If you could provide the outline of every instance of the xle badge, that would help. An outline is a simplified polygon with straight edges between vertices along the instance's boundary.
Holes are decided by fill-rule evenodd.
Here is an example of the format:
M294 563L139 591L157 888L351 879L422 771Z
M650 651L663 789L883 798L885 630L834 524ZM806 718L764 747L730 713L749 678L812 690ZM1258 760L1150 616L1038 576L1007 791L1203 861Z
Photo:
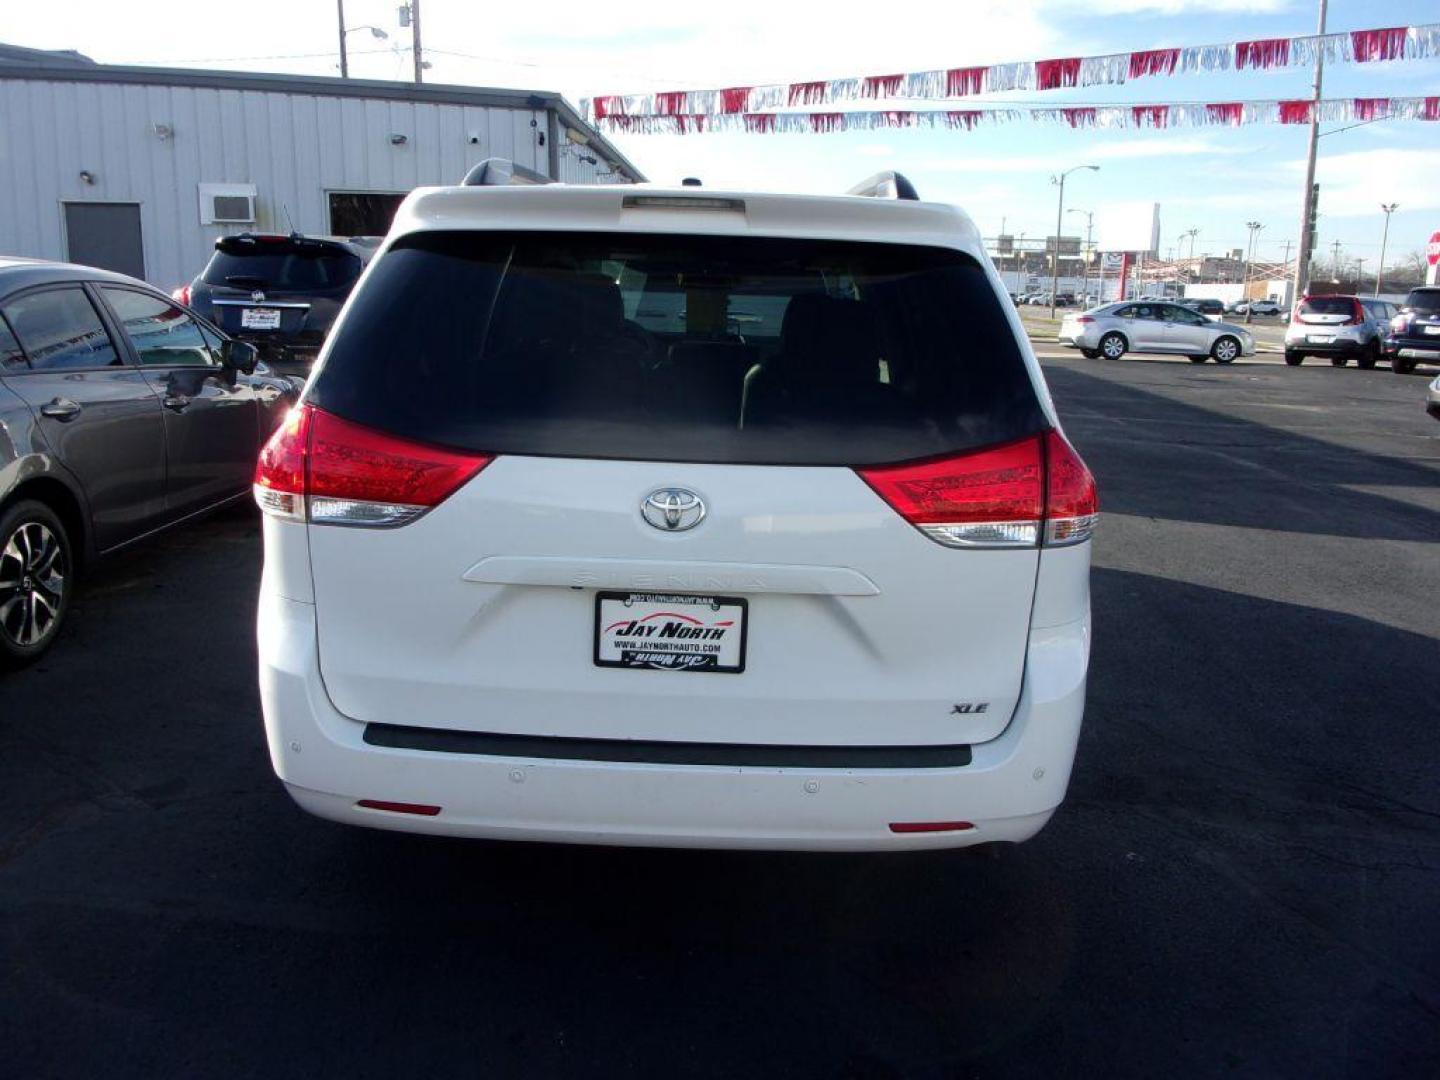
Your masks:
M988 710L989 702L982 702L978 703L958 703L953 705L951 715L964 715L985 713Z

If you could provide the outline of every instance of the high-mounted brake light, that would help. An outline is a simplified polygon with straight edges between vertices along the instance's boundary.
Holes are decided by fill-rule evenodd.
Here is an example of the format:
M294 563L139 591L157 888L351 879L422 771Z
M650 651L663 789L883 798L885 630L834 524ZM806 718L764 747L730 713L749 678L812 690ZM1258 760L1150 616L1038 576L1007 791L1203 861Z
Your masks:
M1082 460L1058 432L1051 432L949 458L920 463L861 469L856 471L892 508L936 543L955 548L1027 548L1041 544L1055 546L1079 543L1090 538L1099 513L1094 479Z
M410 522L445 499L493 460L487 456L463 453L397 438L340 418L306 404L293 409L262 450L255 473L254 491L257 503L266 513L289 520L357 526L398 526Z

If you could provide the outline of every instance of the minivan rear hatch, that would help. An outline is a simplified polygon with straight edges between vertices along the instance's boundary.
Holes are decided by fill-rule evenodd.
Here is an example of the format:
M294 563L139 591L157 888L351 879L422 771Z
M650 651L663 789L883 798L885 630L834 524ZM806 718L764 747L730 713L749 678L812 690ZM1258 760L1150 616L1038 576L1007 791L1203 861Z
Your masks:
M475 463L457 490L401 526L309 525L323 682L336 706L353 719L383 725L571 738L819 746L968 744L994 738L1008 723L1021 689L1039 550L1032 530L983 525L965 543L897 507L931 505L939 492L971 504L981 519L1034 480L1049 424L995 288L976 259L948 248L837 241L628 233L426 232L400 238L372 270L337 330L305 398L320 423L314 451L344 470L384 459L397 487L385 499L402 508L429 455Z

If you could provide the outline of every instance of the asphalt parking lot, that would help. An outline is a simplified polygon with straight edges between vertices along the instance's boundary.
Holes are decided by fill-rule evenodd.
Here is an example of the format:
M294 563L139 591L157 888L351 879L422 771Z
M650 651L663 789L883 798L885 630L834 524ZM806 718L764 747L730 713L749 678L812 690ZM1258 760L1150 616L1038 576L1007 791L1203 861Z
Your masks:
M93 576L61 643L41 666L0 681L0 1070L11 1076L849 1076L1423 1076L1440 1071L1440 647L1440 426L1423 413L1425 378L1243 361L1224 369L1173 360L1086 361L1073 356L1046 365L1068 431L1099 477L1104 518L1094 554L1095 641L1087 722L1068 802L1037 840L993 858L945 853L875 857L640 851L450 842L347 829L303 816L272 779L260 727L251 636L260 556L256 521L234 511L114 560Z

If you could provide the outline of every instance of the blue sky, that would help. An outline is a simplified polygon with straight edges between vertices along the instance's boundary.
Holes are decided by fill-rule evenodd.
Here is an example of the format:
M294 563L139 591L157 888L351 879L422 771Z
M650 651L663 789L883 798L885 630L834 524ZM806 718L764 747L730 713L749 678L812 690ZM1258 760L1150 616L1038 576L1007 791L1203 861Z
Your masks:
M540 6L422 0L432 81L554 89L573 99L598 93L731 85L943 67L1310 33L1315 25L1315 0L977 0L847 5L730 0L720 5L630 5L554 0ZM1161 203L1163 251L1188 229L1199 228L1195 251L1221 252L1244 244L1246 219L1262 220L1260 253L1277 258L1297 234L1305 139L1304 127L1096 131L1021 122L966 132L903 131L815 136L616 136L615 143L657 182L698 174L709 185L819 192L839 191L882 167L909 174L926 198L961 203L988 235L1006 229L1036 238L1054 230L1052 171L1085 162L1101 164L1101 172L1076 174L1067 187L1067 206L1095 210L1143 202ZM8 11L2 39L26 46L79 49L103 61L334 73L335 7L329 0L247 0L245 20L226 18L223 33L213 5L192 0L75 0ZM1384 121L1328 136L1321 141L1321 245L1341 239L1345 254L1372 262L1379 252L1382 202L1400 202L1391 230L1391 259L1420 247L1440 222L1440 125ZM1305 97L1309 73L1294 71L1191 76L1064 92L1006 95L1021 105ZM408 69L408 33L396 26L396 0L346 0L348 25L379 24L391 36L380 42L364 31L352 34L352 75L403 79ZM1440 95L1440 59L1415 63L1334 66L1326 74L1326 97ZM1435 0L1330 0L1331 31L1440 20Z

